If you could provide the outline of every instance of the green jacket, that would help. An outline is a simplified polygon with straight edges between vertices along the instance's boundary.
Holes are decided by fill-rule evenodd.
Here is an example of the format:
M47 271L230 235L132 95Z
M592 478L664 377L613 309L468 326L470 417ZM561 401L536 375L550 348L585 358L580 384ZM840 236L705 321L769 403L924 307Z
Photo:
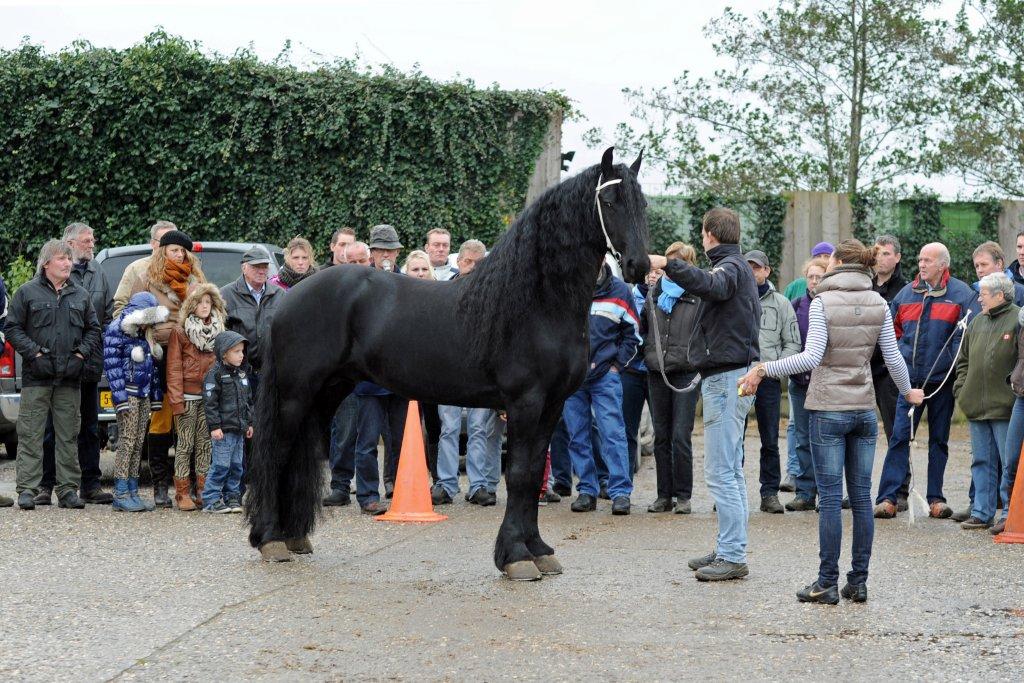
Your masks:
M1018 305L1007 303L979 315L968 327L956 364L957 377L954 386L954 395L968 420L1009 420L1015 399L1014 395L1007 384L1006 378L1013 370L1017 360Z

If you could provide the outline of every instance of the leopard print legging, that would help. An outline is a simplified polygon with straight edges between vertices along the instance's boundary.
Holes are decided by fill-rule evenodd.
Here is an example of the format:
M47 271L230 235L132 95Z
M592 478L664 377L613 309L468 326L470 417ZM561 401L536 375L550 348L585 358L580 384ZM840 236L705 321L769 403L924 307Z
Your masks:
M141 454L150 416L150 401L138 397L128 396L128 410L117 411L117 419L119 436L115 461L114 474L117 479L137 478L139 474Z
M190 476L190 467L193 456L195 460L195 471L198 476L206 476L211 465L211 442L202 399L185 401L185 412L175 417L177 440L174 463L174 477L184 480Z

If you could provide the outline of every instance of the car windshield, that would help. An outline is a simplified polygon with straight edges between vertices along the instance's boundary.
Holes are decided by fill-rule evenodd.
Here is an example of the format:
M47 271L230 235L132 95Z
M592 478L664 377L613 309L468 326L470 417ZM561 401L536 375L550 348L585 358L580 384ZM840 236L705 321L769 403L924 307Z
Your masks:
M195 254L200 259L202 269L207 281L222 287L238 279L242 273L240 264L241 252L237 251L219 251L212 248ZM138 254L127 254L107 257L101 265L113 287L117 286L127 266L142 256ZM278 269L272 264L270 269L272 275Z

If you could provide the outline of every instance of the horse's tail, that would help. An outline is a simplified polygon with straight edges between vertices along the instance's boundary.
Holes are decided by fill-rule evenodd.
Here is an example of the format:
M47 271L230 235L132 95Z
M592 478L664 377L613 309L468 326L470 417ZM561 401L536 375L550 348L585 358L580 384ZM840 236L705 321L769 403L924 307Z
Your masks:
M316 424L312 393L304 390L288 391L282 396L271 342L265 353L255 410L253 445L248 464L246 514L250 527L249 542L255 548L269 541L304 537L312 531L319 513L324 483L323 448L320 425Z

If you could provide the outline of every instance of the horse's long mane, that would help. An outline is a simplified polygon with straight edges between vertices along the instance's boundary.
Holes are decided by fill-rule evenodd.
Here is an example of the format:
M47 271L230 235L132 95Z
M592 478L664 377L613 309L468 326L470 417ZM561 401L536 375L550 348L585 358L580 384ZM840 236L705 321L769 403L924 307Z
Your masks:
M472 281L462 295L459 307L459 315L466 332L475 338L474 349L482 354L503 347L497 342L509 338L546 303L570 310L584 310L592 297L599 261L605 250L604 238L599 227L594 194L601 166L595 165L547 190L521 213L470 276ZM641 188L634 175L625 165L614 167L623 179L618 196L636 226L644 226L644 201Z

